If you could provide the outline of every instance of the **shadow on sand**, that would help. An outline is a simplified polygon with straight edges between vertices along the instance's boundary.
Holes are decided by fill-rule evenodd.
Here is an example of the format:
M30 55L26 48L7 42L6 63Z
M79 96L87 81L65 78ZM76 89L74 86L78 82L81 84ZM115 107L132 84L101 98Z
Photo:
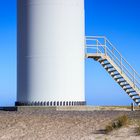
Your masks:
M11 107L0 107L0 111L17 111L17 107L15 106Z

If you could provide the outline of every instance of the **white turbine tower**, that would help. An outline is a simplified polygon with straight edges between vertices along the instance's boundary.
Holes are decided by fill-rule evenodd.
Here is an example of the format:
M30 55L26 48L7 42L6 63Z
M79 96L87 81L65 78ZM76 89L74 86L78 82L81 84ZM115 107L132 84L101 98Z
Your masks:
M17 100L16 105L41 105L56 106L83 105L85 104L84 75L84 44L85 46L84 38L85 34L84 7L84 0L18 0L18 28L17 35L18 39L17 46L17 68L18 72L17 79Z

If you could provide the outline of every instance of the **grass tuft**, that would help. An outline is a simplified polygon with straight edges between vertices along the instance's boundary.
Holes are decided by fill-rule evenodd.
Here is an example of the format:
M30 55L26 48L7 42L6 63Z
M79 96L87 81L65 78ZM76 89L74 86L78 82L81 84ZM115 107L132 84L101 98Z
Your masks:
M105 132L108 133L114 130L114 129L118 129L128 124L129 121L128 116L124 115L122 116L121 116L117 118L110 123L105 127Z
M140 134L140 123L139 121L138 126L136 129L136 132L139 136Z

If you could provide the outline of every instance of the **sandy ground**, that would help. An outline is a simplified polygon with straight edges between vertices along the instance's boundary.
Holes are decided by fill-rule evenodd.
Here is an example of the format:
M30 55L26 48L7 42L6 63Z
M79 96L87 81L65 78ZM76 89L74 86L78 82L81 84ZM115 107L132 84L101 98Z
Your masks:
M47 111L25 112L8 112L0 111L0 140L140 140L140 136L138 136L136 132L136 124L130 125L114 131L109 134L104 134L104 131L105 125L115 118L121 115L126 114L131 118L137 120L135 121L140 120L140 111L131 112L127 111L112 111L114 110L109 111L105 110L103 111L99 110L93 111L49 111L45 110Z

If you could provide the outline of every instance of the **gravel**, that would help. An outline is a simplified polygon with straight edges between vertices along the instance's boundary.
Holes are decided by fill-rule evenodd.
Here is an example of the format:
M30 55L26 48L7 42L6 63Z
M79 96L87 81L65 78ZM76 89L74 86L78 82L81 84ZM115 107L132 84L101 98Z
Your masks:
M135 125L129 126L127 128L123 128L112 133L108 135L104 134L104 129L106 124L107 124L112 120L117 117L125 114L129 116L129 117L137 120L140 119L140 111L131 112L129 111L117 111L107 110L101 111L103 110L93 111L61 111L39 110L41 111L37 110L36 111L18 112L10 111L12 112L4 111L0 111L0 140L94 140L99 139L103 140L107 139L120 140L132 140L139 140L140 138L135 132Z

